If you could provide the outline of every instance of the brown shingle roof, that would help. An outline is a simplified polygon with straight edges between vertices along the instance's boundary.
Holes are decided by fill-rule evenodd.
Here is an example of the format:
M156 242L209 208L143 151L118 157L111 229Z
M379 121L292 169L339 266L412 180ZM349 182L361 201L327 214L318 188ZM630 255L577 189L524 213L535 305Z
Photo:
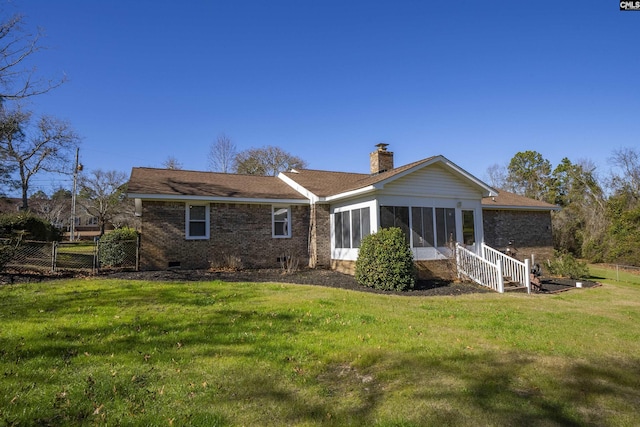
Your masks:
M517 209L546 210L560 210L558 206L519 195L502 190L499 190L499 195L492 197L484 197L482 200L482 207L486 209L492 208L499 209Z
M277 177L244 175L192 171L146 168L133 168L128 186L128 193L133 196L145 195L150 196L186 196L220 198L283 200L306 200L303 196Z
M369 174L338 172L304 169L282 173L286 176L319 197L326 197L343 193L367 187L391 178L419 165L430 161L433 157L418 161L378 174L373 175Z

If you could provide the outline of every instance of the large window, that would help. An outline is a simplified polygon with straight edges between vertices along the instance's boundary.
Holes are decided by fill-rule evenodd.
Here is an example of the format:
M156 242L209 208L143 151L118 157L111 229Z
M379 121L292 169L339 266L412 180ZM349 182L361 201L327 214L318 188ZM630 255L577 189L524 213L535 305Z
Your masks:
M412 219L412 235L413 247L433 247L435 243L434 238L433 208L429 207L414 207L411 209Z
M466 245L473 245L475 242L475 230L474 211L470 210L463 210L462 213L463 238L463 243Z
M435 208L436 218L436 226L437 246L442 247L447 246L449 242L456 241L455 209L451 208Z
M380 206L380 224L381 228L398 227L404 232L408 242L409 240L409 208L402 206Z
M380 224L381 228L393 227L399 227L404 231L408 241L410 240L412 247L443 247L448 245L450 241L456 241L457 237L456 231L455 212L455 208L412 207L412 208L401 206L380 206ZM473 211L465 211L467 216L467 221L473 222ZM467 231L474 234L473 228L469 229L467 226Z
M362 239L366 236L370 234L370 207L351 210L334 213L334 240L335 248L359 248Z
M208 205L195 205L187 204L186 213L186 239L209 239L209 212Z
M291 237L291 222L290 207L280 207L274 206L272 209L272 223L273 237L278 238L287 238Z

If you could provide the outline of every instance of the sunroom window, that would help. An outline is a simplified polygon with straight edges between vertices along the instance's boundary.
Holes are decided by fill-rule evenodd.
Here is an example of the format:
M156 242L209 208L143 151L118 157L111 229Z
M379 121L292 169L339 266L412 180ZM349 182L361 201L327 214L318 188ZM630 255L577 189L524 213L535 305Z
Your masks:
M334 213L334 244L335 248L359 248L362 239L370 234L370 208L366 207L358 209L348 210Z
M281 207L273 206L272 211L272 226L273 234L272 234L274 238L287 238L291 237L291 222L290 207Z
M208 205L197 205L187 204L186 215L186 239L209 239L209 212Z

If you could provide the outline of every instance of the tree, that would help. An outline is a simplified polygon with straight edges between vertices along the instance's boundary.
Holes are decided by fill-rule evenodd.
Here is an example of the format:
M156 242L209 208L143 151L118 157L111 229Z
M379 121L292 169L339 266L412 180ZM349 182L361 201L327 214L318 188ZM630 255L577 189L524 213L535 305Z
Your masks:
M176 170L182 170L183 167L181 163L175 157L171 156L170 156L163 162L163 166L165 169Z
M295 168L302 168L306 167L306 162L298 157L290 154L278 147L268 146L261 148L254 148L242 151L236 155L234 162L235 173L254 175L276 176L281 172Z
M18 109L13 110L1 109L0 114L0 151L5 160L5 167L9 167L15 170L19 176L15 181L22 190L22 210L28 209L28 194L30 182L34 175L43 172L64 173L70 171L72 155L80 140L77 134L73 131L68 123L49 116L41 116L34 125L32 122L32 113Z
M226 173L230 172L235 158L237 154L237 150L235 145L229 137L224 134L220 134L215 141L211 144L208 156L209 168L212 171Z
M31 61L31 56L44 48L39 44L42 36L41 30L34 34L26 32L23 27L23 15L16 14L0 22L0 107L4 107L5 100L18 100L46 93L52 89L61 85L65 81L64 77L58 80L44 79L36 76L36 67L26 67Z
M488 177L488 181L491 186L497 189L507 189L507 169L504 165L494 164L488 168L486 173Z
M99 169L93 171L88 175L81 175L80 182L79 203L84 207L89 214L98 218L98 222L100 229L100 237L104 234L106 224L119 212L124 201L126 190L125 185L127 178L125 173L114 171L104 171Z
M609 184L614 194L625 194L629 202L629 207L635 207L640 201L640 151L633 148L624 148L614 151L612 157L609 159L610 163L617 167L620 171L612 173Z
M541 154L535 151L526 151L524 152L518 152L511 160L508 166L507 182L510 187L515 193L539 200L548 200L548 195L549 182L551 171L551 165L549 161L543 158Z

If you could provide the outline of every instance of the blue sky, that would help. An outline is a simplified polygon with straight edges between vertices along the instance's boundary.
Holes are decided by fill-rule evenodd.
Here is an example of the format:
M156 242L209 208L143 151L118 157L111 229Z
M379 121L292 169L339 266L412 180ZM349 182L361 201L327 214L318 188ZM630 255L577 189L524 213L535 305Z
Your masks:
M128 174L132 166L160 166L171 155L187 169L206 170L209 146L221 132L231 137L239 150L272 144L306 160L310 168L368 173L368 155L379 141L389 143L397 166L440 153L483 180L490 165L507 163L517 151L537 150L555 166L564 157L593 160L603 174L609 170L607 159L616 148L640 147L640 12L622 12L614 0L554 1L327 1L321 0L147 1L23 0L5 4L4 12L24 13L27 25L45 29L47 50L35 58L40 74L53 78L66 73L69 81L57 90L33 100L31 109L68 120L83 138L80 153L85 169L119 170ZM35 188L52 183L39 179Z

